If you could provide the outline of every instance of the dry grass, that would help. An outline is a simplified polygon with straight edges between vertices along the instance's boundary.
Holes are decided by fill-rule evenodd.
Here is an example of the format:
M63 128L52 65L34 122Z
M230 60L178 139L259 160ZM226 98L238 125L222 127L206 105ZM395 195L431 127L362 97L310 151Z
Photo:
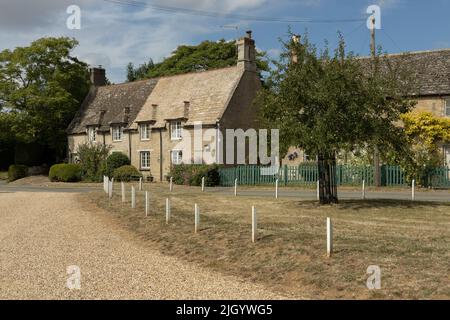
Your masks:
M263 283L274 290L297 297L317 298L434 299L448 299L450 295L450 203L427 203L399 201L344 201L334 206L319 206L314 202L256 197L238 197L200 192L199 188L175 186L175 191L169 195L167 185L154 184L144 186L151 193L151 214L145 218L143 205L144 197L143 192L138 192L136 210L131 210L129 202L122 204L118 191L112 200L108 200L104 193L82 195L113 214L117 221L135 231L143 241L167 254L175 256L228 274L237 275L249 280ZM366 286L366 270L369 265L379 265L382 271L382 290L368 290ZM334 226L334 255L330 258L325 258L326 217L332 217ZM251 243L251 205L256 205L258 216L258 240L256 244ZM194 202L199 204L201 216L201 231L194 235ZM165 199L168 195L171 199L172 216L169 226L165 224Z

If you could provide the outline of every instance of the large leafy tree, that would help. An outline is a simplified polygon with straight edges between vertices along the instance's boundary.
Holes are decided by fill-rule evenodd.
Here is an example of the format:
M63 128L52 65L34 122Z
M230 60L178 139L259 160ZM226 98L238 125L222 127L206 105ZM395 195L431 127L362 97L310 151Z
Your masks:
M66 140L66 129L87 93L89 89L89 76L87 65L71 55L72 51L78 43L75 39L62 37L60 38L42 38L33 42L28 47L18 47L13 50L3 50L0 54L0 127L7 127L10 134L8 139L27 144L34 143L47 147L53 154L53 160L59 160L65 156Z
M304 149L308 154L317 155L320 186L320 203L337 203L337 195L335 167L337 153L344 150L351 151L358 148L369 148L374 145L388 149L399 148L404 137L401 127L394 125L402 113L410 110L414 103L404 98L404 92L406 77L399 79L400 71L377 58L373 61L363 62L351 53L346 53L344 40L340 35L338 48L332 53L326 48L320 52L310 43L306 35L299 40L283 42L284 50L279 61L275 61L276 68L271 74L264 89L260 92L257 102L260 106L261 120L265 126L280 129L280 150L285 153L290 146L297 146ZM292 39L300 39L296 35Z
M192 46L184 45L180 46L173 52L171 56L165 59L160 63L154 64L153 60L136 67L130 62L127 67L127 81L133 81L141 79L172 75L221 68L237 64L237 51L236 42L221 40L216 42L209 41L205 41L197 45ZM265 52L259 52L257 55L257 66L260 71L268 71L269 67L268 62L265 58Z

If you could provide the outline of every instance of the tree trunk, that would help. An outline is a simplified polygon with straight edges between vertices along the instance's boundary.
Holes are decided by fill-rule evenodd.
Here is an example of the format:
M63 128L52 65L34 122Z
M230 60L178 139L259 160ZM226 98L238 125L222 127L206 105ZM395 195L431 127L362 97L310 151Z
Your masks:
M320 204L338 203L337 191L336 174L336 159L334 153L320 153L318 156L318 163L319 185L319 194Z

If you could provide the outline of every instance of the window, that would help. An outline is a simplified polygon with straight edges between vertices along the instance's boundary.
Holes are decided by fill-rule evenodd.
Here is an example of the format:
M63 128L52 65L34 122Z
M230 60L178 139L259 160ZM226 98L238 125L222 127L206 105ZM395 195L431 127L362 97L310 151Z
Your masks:
M88 141L92 143L95 142L96 142L96 128L94 127L88 127Z
M180 150L175 150L171 151L171 161L173 165L178 165L182 163L182 151Z
M182 130L181 121L172 121L171 124L171 139L174 140L178 140L182 138Z
M123 128L120 126L113 126L112 129L112 140L115 141L121 141L122 139L123 132Z
M141 151L140 154L140 168L143 169L149 169L150 167L150 151Z
M445 104L445 116L450 117L450 97L446 99Z
M141 140L150 140L150 135L151 131L150 124L141 124L140 127L140 136Z

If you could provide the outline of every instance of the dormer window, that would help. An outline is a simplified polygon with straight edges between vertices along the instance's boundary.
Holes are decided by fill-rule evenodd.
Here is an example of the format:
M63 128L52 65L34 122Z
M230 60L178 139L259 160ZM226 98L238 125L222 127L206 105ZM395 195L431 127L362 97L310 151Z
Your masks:
M142 124L140 124L140 136L141 140L150 140L151 129L150 124L146 123Z
M88 134L88 141L91 143L95 143L96 141L96 128L92 126L90 128L89 126L87 130Z
M112 139L115 143L116 142L122 141L123 131L123 127L117 125L112 127Z
M177 121L171 121L170 125L171 129L171 140L181 140L182 138L182 125L181 121Z

